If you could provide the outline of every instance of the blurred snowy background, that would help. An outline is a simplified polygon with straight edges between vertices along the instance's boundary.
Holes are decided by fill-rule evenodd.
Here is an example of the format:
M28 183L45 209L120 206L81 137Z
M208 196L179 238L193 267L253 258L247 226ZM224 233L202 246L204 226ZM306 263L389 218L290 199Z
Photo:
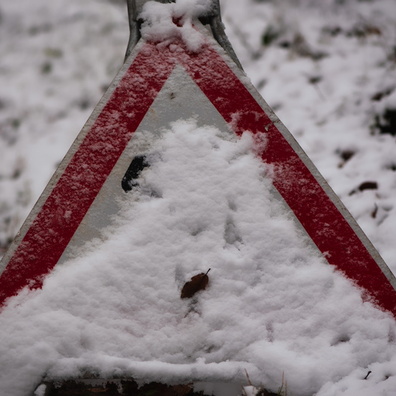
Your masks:
M262 95L290 130L370 238L392 270L396 273L396 59L396 2L392 0L282 0L221 0L223 18L228 36L246 72ZM4 252L79 131L122 64L128 38L127 14L124 0L34 0L1 0L0 10L0 257ZM386 362L382 367L373 365L376 377L371 381L349 380L347 375L335 388L324 389L322 395L339 395L341 389L350 389L348 395L364 395L353 387L358 383L369 394L393 394L390 383L395 381L394 357L385 358L385 352L377 358ZM394 339L389 334L389 340L381 337L379 345L394 345ZM352 362L356 355L346 353L344 361ZM379 321L372 320L374 326L382 327ZM372 349L379 350L377 344L370 343ZM356 348L364 354L364 348ZM333 375L332 381L340 380Z
M392 269L396 272L396 143L396 2L392 0L286 0L282 1L260 0L221 0L222 12L228 35L247 74L263 96L290 130L351 212ZM0 254L4 252L60 161L122 63L128 38L127 12L124 0L34 0L2 0L0 7Z

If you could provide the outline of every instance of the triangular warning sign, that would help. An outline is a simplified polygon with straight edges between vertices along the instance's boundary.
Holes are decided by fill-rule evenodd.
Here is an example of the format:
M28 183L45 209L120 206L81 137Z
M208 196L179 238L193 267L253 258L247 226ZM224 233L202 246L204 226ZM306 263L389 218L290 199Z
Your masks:
M329 263L341 271L358 286L363 289L366 297L396 316L396 279L339 200L293 138L253 87L241 70L231 61L222 49L207 33L202 49L191 53L182 42L174 42L168 47L142 41L138 44L85 126L42 195L2 262L2 272L0 280L0 305L26 287L41 288L45 276L58 264L78 251L78 245L95 237L102 226L108 225L117 210L117 199L108 199L109 195L128 193L121 183L133 187L134 177L144 168L150 145L160 136L162 127L180 119L194 118L202 125L215 125L228 130L230 139L249 131L263 144L260 154L263 161L271 167L271 178L273 185L297 221Z

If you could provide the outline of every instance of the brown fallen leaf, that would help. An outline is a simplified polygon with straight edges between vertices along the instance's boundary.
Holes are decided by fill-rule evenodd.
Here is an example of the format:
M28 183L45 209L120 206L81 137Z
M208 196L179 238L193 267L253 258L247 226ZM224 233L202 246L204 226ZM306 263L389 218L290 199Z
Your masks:
M210 269L205 273L201 273L192 277L190 281L186 282L182 289L181 294L181 298L190 298L194 296L198 291L206 289L207 286L209 282L208 272L209 274Z

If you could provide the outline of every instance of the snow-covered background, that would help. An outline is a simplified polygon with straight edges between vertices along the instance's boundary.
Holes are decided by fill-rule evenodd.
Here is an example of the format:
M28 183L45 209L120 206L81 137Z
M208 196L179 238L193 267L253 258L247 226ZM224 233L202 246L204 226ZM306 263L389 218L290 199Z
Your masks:
M256 300L263 290L243 291L243 282L251 284L253 280L239 269L239 251L226 250L233 271L217 262L218 276L194 313L186 316L185 307L165 289L163 305L144 315L145 320L134 327L116 314L140 307L118 305L115 298L105 312L106 322L75 310L71 296L77 301L94 292L99 281L110 278L111 270L104 265L96 284L64 293L46 305L59 288L56 279L49 282L43 295L37 294L15 314L8 310L2 320L0 396L23 395L29 382L36 381L52 365L55 374L77 370L79 366L97 361L105 373L112 365L137 373L168 371L166 364L183 364L191 370L216 372L225 380L242 380L240 369L246 367L253 382L276 390L285 371L290 395L394 395L396 387L395 323L383 314L361 304L355 294L348 294L343 280L328 269L316 272L310 267L322 265L314 260L292 275L295 283L305 287L293 306L288 283L273 283L281 296L277 301L277 290L270 290L266 296L276 309L266 311ZM285 1L221 0L222 12L228 35L247 75L293 134L351 212L391 268L396 273L396 48L396 3L392 0L361 1L355 0L291 0ZM122 0L51 0L20 1L3 0L0 5L0 249L4 252L60 161L122 63L128 37L126 6ZM185 139L180 131L192 129L189 123L176 126L163 146L173 151L184 138L184 154L190 158L196 150L198 170L200 156L205 157L203 136L223 149L213 160L213 175L228 154L237 159L231 173L226 170L220 176L230 179L229 190L223 185L224 200L238 187L232 184L240 167L251 174L251 180L259 179L262 171L247 152L250 143L245 140L233 146L216 140L218 132L209 129ZM227 239L234 248L240 239L255 238L244 222L252 222L251 214L212 204L201 207L216 224L228 223ZM73 262L64 282L73 286L73 276L89 276L89 266L101 257L99 248L97 255L83 263ZM147 180L165 193L187 187L184 196L196 187L161 185L161 166ZM128 355L139 361L154 359L157 353L162 363L148 369L128 364ZM227 307L249 313L240 326L240 317L216 313ZM140 209L149 216L156 210L162 213L157 203L143 202ZM225 301L221 291L239 289L240 299ZM196 270L207 270L203 261L183 270L187 279ZM312 303L311 294L323 298L326 314ZM60 342L60 334L66 323L71 325L69 336ZM157 289L150 279L150 268L146 278L146 290ZM164 347L176 328L181 337ZM156 322L154 312L168 312L165 319ZM320 294L330 278L333 283L326 296ZM217 185L218 181L204 179L206 190ZM145 243L138 236L132 236L124 243ZM170 273L161 273L161 280L176 276L174 267ZM228 364L208 368L208 364L232 359ZM251 257L252 267L258 251L250 251L242 258ZM253 183L244 186L252 194L260 188ZM111 334L125 344L108 343ZM236 193L232 207L243 207ZM102 253L116 250L115 246L102 246ZM336 302L335 295L346 295L342 305ZM178 169L178 165L170 160L162 165ZM154 301L156 294L145 299L146 307ZM100 345L106 343L106 357L101 355ZM283 279L282 267L272 278ZM122 285L117 293L127 293L128 285ZM26 332L32 319L35 331ZM126 210L125 218L138 215ZM322 322L324 318L334 318L331 324ZM188 360L177 354L188 351ZM291 308L279 306L289 300ZM256 318L257 312L264 312L261 320ZM152 330L143 337L145 326ZM161 332L165 320L170 325ZM196 224L185 224L192 231ZM239 223L239 234L232 229ZM363 380L369 369L373 374ZM275 227L287 227L279 221ZM142 344L136 347L139 336ZM284 259L294 262L291 256Z

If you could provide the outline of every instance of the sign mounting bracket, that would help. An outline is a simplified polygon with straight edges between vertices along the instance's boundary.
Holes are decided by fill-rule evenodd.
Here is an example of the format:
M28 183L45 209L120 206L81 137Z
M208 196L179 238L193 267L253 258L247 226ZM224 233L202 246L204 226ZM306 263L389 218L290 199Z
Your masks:
M212 34L215 39L240 69L243 69L241 64L235 53L229 40L225 32L225 28L221 18L220 0L212 0L213 4L209 12L198 19L204 25L209 25ZM142 21L139 17L145 3L152 0L126 0L128 9L128 14L130 33L125 59L126 60L141 37L140 29ZM170 3L175 2L175 0L153 0L162 3Z

